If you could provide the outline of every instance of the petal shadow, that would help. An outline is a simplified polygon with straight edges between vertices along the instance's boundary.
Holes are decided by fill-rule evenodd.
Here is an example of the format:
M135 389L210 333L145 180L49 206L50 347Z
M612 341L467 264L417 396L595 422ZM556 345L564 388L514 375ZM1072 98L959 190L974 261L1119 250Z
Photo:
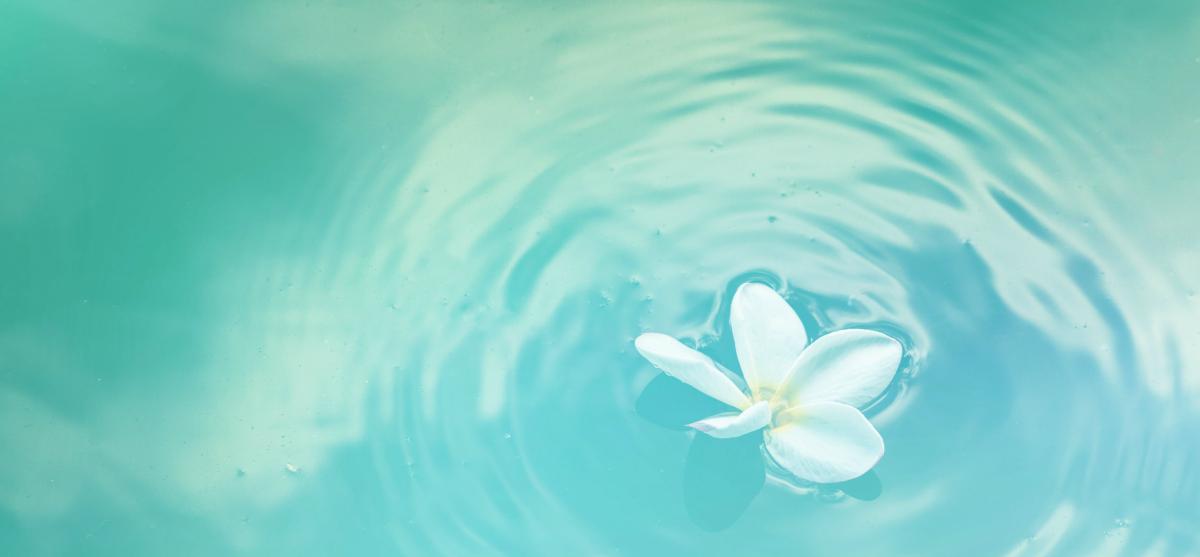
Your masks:
M874 469L859 477L852 480L831 485L841 490L848 496L864 501L871 501L876 499L881 495L883 486L880 479Z
M704 395L687 384L665 374L660 374L647 384L635 404L636 412L650 422L667 428L680 430L687 429L687 424L706 418L716 414L733 410L730 406Z
M718 439L697 433L689 451L684 469L684 494L687 511L693 522L703 529L711 531L722 530L732 525L745 511L765 483L765 469L761 449L762 433L757 432L732 439Z

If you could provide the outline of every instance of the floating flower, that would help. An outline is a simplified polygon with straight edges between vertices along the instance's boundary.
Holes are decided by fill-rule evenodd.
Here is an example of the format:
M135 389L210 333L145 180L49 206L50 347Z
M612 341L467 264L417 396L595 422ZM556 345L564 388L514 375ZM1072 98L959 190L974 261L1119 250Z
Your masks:
M707 356L660 332L641 334L634 343L638 351L657 368L732 409L687 425L715 439L735 438L763 430L766 451L778 466L802 479L817 483L847 482L870 471L884 455L884 440L860 410L881 394L892 381L903 353L899 342L883 333L861 329L846 329L822 336L809 345L805 328L796 313L776 291L761 283L745 283L738 288L732 302L730 320L738 359L748 392L738 387L731 375Z

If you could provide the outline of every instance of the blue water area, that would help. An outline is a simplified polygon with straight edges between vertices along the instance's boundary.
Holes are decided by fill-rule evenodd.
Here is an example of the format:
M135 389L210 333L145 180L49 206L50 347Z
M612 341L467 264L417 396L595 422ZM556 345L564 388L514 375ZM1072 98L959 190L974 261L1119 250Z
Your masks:
M1196 2L653 2L203 2L9 0L0 8L0 555L810 556L1185 557L1200 554L1200 236L1200 7ZM847 484L813 485L780 476L754 435L722 444L671 425L712 403L669 382L634 350L633 339L647 330L671 334L738 373L729 317L731 296L744 281L766 282L783 294L813 337L851 327L885 332L905 347L899 377L867 412L887 451L870 474Z

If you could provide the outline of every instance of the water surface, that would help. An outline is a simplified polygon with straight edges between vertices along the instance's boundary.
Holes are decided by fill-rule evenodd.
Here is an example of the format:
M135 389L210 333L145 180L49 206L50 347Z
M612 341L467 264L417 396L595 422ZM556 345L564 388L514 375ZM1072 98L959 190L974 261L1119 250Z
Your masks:
M94 5L20 0L0 8L0 447L0 550L11 555L771 555L1190 556L1200 551L1200 250L1200 183L1200 6L1192 2L1020 4L780 2L592 6L584 3L209 3L191 6L131 1ZM802 493L771 481L729 528L710 533L689 516L683 485L691 435L656 427L634 405L656 372L633 351L632 338L646 330L670 332L734 367L727 306L734 288L747 279L780 287L815 335L852 326L886 331L902 339L907 351L902 380L869 414L887 442L878 497L861 501L834 488Z

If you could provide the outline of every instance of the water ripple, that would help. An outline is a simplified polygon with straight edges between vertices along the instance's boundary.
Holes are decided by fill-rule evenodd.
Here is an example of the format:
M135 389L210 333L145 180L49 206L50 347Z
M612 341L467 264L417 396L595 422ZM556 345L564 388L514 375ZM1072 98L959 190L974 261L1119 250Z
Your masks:
M328 320L272 323L271 335L289 334L320 345L372 303L380 333L366 335L341 365L368 371L364 408L372 476L379 486L371 511L389 517L390 538L407 554L552 554L566 546L582 554L777 552L804 546L814 555L834 555L856 546L866 554L1132 554L1133 550L1184 554L1198 546L1185 527L1196 515L1196 379L1184 376L1187 340L1174 331L1178 318L1145 313L1139 283L1161 296L1177 288L1147 266L1114 217L1130 166L1093 118L1105 101L1068 75L1082 61L1055 33L1022 20L974 17L952 9L821 3L807 6L714 6L708 12L667 5L636 17L583 8L589 32L555 34L580 14L564 14L524 38L538 61L483 72L432 109L403 160L390 148L339 174L341 196L314 204L308 213L330 215L315 258L269 274L300 282L314 298L288 302L326 307ZM863 325L902 337L908 354L902 383L874 413L890 448L879 470L884 496L864 503L770 487L725 536L693 538L679 489L687 438L636 419L633 402L654 373L631 350L631 340L645 329L672 332L734 367L726 321L731 291L751 278L782 288L815 332ZM876 528L864 542L860 525Z

